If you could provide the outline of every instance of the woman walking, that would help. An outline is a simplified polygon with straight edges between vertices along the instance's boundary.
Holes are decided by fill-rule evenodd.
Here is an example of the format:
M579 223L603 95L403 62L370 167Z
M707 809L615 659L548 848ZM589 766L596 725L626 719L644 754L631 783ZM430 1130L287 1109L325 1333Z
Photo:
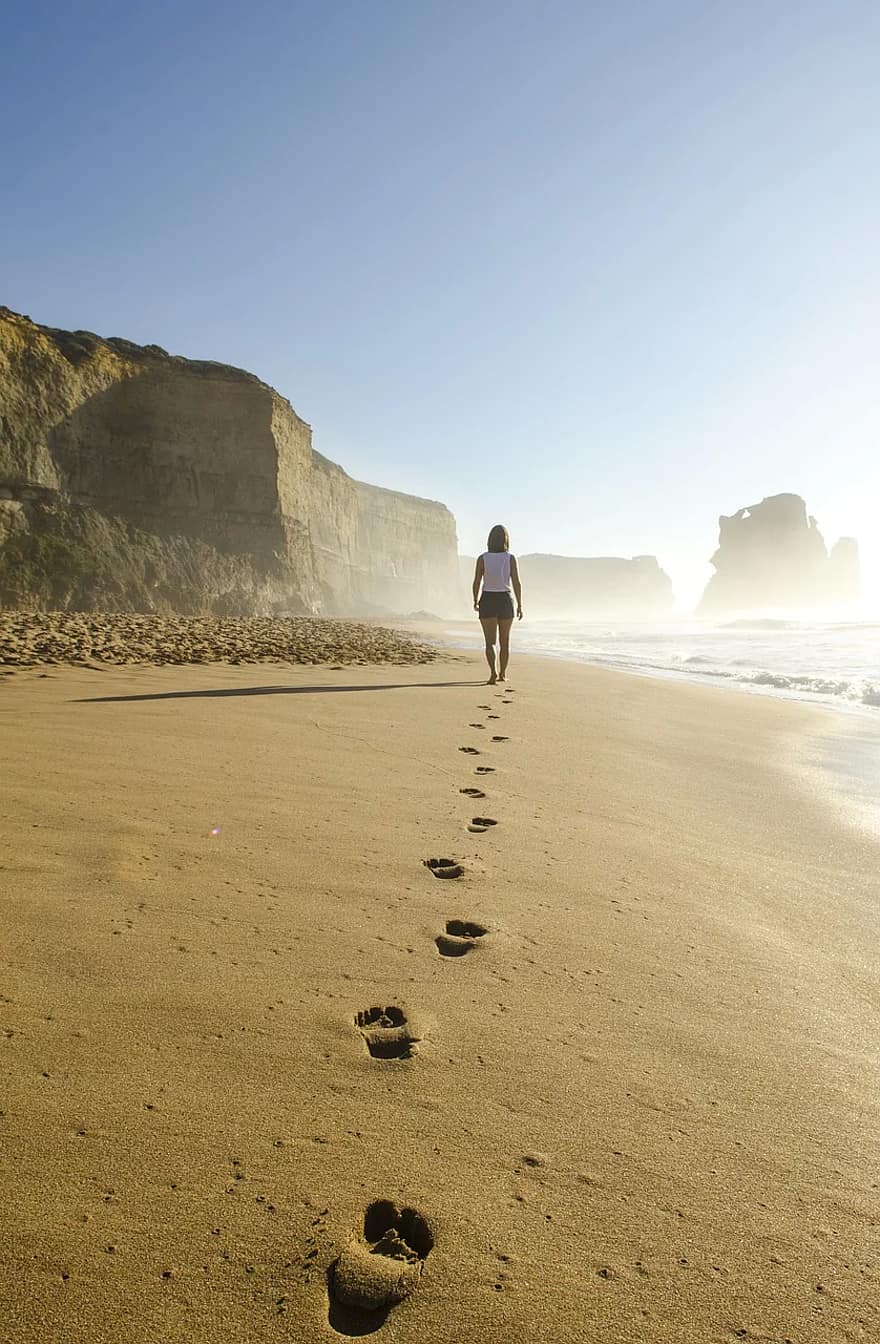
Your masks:
M489 534L486 552L477 558L473 586L474 609L478 612L485 638L485 652L490 672L489 684L505 681L509 657L509 640L514 611L511 586L516 597L518 618L522 619L522 593L516 558L510 554L508 531L500 524L493 527ZM496 638L499 646L499 662L497 674L495 651Z

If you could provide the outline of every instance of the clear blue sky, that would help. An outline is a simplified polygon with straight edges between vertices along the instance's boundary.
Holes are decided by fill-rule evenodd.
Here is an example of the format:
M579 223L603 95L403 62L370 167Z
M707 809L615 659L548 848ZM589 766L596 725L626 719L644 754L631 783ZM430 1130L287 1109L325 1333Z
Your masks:
M829 540L846 531L860 536L871 577L880 590L880 208L880 7L875 0L532 0L237 0L76 0L6 0L2 7L0 301L42 322L161 344L176 353L244 365L278 388L313 426L316 447L358 477L446 501L457 515L462 551L477 551L491 522L507 521L515 550L587 554L657 553L685 599L697 592L716 538L716 516L783 489L803 493Z

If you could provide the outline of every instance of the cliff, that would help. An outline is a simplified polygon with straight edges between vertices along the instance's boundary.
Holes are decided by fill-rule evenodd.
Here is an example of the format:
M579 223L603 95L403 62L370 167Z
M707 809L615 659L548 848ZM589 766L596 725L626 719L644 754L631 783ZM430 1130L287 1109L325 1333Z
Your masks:
M673 597L671 582L653 556L638 556L631 559L608 557L581 558L539 554L530 554L518 558L524 593L528 595L528 609L532 615L544 617L623 617L642 618L666 615L671 610Z
M550 618L658 617L670 613L673 598L671 583L654 556L638 556L631 559L607 557L586 558L538 554L517 556L523 587L524 609L535 619ZM469 607L475 560L469 557L461 557L461 573Z
M454 612L460 606L455 522L444 505L358 482L312 449L310 428L280 395L253 375L229 366L171 356L159 347L46 328L0 307L0 603L16 606L227 614L406 612L415 608Z
M716 571L706 587L699 609L700 614L774 608L812 608L851 603L858 599L860 588L858 545L853 538L842 538L829 554L815 518L807 515L805 501L795 494L779 494L719 519L719 546L711 561Z

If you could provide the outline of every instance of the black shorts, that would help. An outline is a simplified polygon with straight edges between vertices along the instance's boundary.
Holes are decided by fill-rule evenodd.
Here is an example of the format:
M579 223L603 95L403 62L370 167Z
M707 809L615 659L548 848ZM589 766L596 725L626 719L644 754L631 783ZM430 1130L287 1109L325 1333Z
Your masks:
M479 601L479 618L496 618L502 620L512 620L514 616L513 596L507 591L484 591L481 595Z

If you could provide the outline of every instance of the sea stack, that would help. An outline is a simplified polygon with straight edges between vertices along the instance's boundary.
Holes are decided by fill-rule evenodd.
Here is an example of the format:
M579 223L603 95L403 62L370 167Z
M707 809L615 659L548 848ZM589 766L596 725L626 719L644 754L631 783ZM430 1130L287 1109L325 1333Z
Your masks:
M810 608L849 604L859 599L860 587L858 544L853 538L841 538L829 553L815 518L807 515L805 501L796 494L785 493L765 498L761 502L719 519L719 546L711 561L716 571L707 586L698 609L701 614L761 609Z

